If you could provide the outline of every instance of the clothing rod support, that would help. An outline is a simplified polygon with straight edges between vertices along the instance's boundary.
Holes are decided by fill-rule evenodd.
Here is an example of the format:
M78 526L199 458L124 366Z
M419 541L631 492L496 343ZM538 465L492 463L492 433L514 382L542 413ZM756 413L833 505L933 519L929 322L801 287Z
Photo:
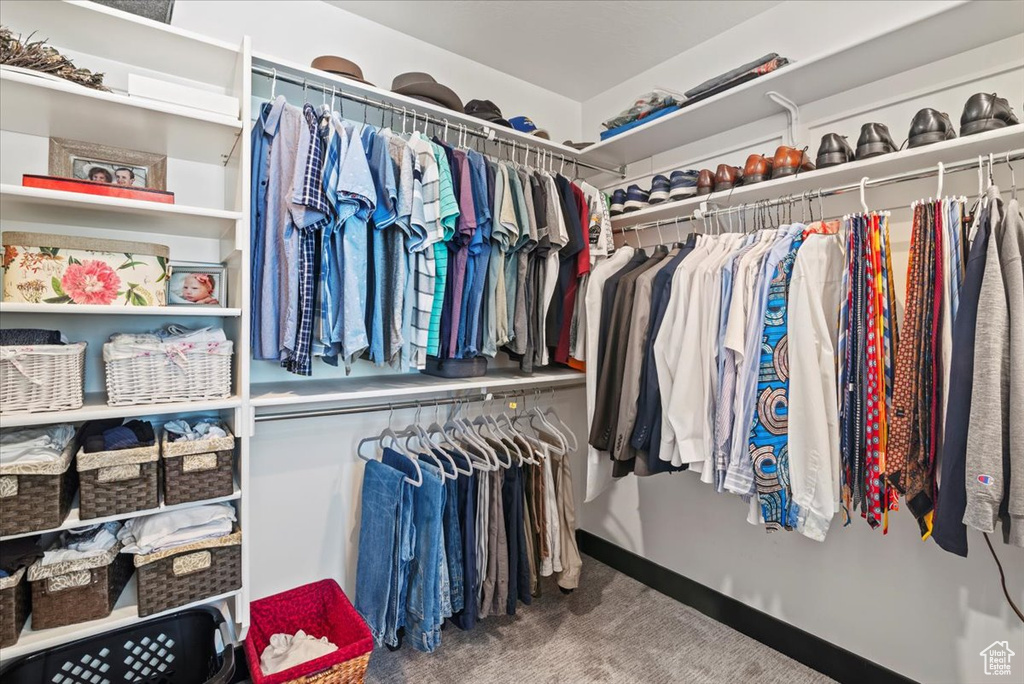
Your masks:
M433 399L411 400L401 402L381 403L344 407L318 409L303 411L256 414L254 418L255 422L266 422L284 420L337 416L418 408L427 408L465 403L483 402L491 399L518 396L526 397L530 394L536 395L546 390L554 394L555 387L514 389L491 392L483 389L479 394L470 394ZM562 387L572 387L576 385L568 385Z
M281 81L326 94L336 95L355 102L400 114L412 114L417 119L421 119L437 126L454 127L470 135L507 146L513 149L517 147L529 148L530 144L498 137L496 128L488 127L474 129L465 124L455 124L432 115L421 113L411 107L400 107L387 102L347 92L337 85L330 85L296 77L254 64L251 71L257 75L271 79ZM564 153L547 150L538 145L532 146L565 163L625 178L624 169L611 169L595 165L570 157L566 157Z
M798 194L784 195L774 199L760 200L726 207L704 210L697 209L690 215L639 224L614 231L613 234L623 234L673 225L679 223L726 215L733 212L780 206L807 199L818 199L861 190L862 182L854 183L830 188L807 191ZM869 180L864 183L865 187L874 188L937 176L939 172L938 166ZM979 168L979 160L973 159L949 165L942 165L943 176L953 173L971 170ZM994 163L1002 162L1007 163L1024 159L1024 149L994 156Z

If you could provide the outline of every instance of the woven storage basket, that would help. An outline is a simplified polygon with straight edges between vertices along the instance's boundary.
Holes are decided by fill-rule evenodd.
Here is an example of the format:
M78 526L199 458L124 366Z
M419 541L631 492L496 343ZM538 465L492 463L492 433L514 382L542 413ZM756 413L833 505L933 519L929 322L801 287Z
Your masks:
M234 437L223 424L220 426L228 432L227 437L188 441L184 440L169 441L169 433L165 430L162 437L161 452L164 503L169 505L211 499L231 495L234 489L233 473Z
M250 627L244 646L253 684L359 684L363 681L373 646L373 638L369 628L334 580L322 580L250 603ZM293 634L300 629L317 638L324 637L337 646L339 650L272 675L263 675L260 668L260 655L269 644L270 636L279 633Z
M229 397L231 392L231 360L233 345L231 341L195 343L191 342L120 344L105 343L103 351L109 405L116 406L218 399Z
M0 648L11 646L17 642L30 611L30 591L29 584L24 578L26 572L25 568L21 568L11 576L0 578Z
M78 471L71 466L75 449L75 440L71 439L58 462L43 464L11 464L0 467L0 534L10 535L43 530L59 527L67 518L78 483Z
M241 533L236 531L228 535L149 554L134 555L134 564L138 573L139 616L143 617L241 588Z
M84 520L157 508L159 504L158 495L158 472L159 444L120 450L85 453L83 448L79 450L76 462L80 480L80 518Z
M122 544L118 543L101 556L43 566L39 560L28 569L32 598L32 630L45 629L75 624L105 617L110 614L118 598L127 584L133 572L131 556L119 553Z
M32 345L0 347L0 413L4 414L55 411L81 408L83 403L84 362L86 342L64 345Z

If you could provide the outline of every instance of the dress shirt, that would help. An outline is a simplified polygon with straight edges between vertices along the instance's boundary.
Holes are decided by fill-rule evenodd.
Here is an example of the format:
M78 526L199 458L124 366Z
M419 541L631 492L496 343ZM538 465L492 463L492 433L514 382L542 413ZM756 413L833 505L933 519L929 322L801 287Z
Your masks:
M655 343L654 349L662 403L661 440L658 448L659 458L677 467L683 464L677 446L674 428L669 412L677 376L675 372L678 365L691 286L702 263L711 253L715 243L706 236L700 236L692 253L682 262L673 278L668 307Z

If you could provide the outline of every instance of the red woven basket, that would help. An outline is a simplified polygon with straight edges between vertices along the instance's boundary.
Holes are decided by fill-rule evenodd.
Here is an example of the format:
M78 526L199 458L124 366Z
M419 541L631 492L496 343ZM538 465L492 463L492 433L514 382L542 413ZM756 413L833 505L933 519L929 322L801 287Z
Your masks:
M357 684L362 682L373 646L372 635L367 625L354 608L336 581L330 579L313 583L252 602L250 606L250 627L244 645L253 684ZM280 633L294 634L300 629L317 638L326 636L330 642L338 646L338 651L272 675L264 676L260 669L260 656L268 645L271 636Z

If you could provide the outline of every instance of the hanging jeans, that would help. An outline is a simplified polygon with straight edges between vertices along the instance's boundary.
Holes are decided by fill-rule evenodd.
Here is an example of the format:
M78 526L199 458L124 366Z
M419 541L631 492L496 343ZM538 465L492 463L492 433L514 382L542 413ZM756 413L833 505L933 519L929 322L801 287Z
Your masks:
M414 547L407 578L408 584L405 607L405 619L406 637L416 651L431 652L440 644L441 584L440 572L442 535L442 515L444 500L444 489L437 470L427 464L419 463L422 482L419 487L413 486L413 501L412 524L414 532ZM414 480L419 477L415 466L408 458L390 449L385 449L382 459L383 463L399 470Z
M399 600L404 592L404 582L407 560L411 555L411 520L412 498L402 472L377 461L369 461L365 468L361 494L362 510L356 583L355 607L370 628L375 642L396 646L399 617L405 612L399 609Z

